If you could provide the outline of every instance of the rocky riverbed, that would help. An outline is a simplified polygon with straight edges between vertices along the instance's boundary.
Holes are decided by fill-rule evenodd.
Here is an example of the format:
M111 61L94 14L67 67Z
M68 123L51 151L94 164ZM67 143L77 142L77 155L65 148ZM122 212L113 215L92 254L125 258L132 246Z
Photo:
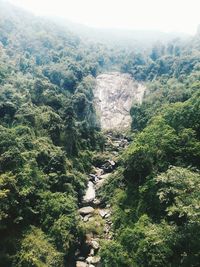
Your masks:
M76 267L101 267L101 259L99 255L99 251L101 248L101 240L109 240L113 238L112 227L112 207L106 203L102 203L102 200L98 198L98 192L108 179L111 178L117 166L116 159L121 150L122 150L129 144L129 140L124 135L113 135L112 130L123 131L128 128L130 128L131 121L130 110L133 103L141 103L146 89L144 85L134 81L130 75L117 72L108 73L99 75L96 80L97 82L94 92L96 109L99 117L102 130L107 130L107 142L106 141L105 150L108 153L109 157L101 166L93 166L93 172L88 175L88 180L87 189L80 205L79 213L80 219L87 230L92 228L92 230L87 231L86 235L76 254Z
M76 267L101 267L101 259L99 255L100 245L102 240L111 240L113 235L112 230L112 207L106 203L102 203L102 200L98 198L98 191L104 184L112 175L116 168L117 164L115 161L117 154L127 146L129 142L126 138L122 137L117 138L112 136L112 134L107 134L106 150L110 152L110 159L104 162L101 167L94 166L93 173L88 175L88 185L79 210L80 218L85 225L92 223L98 228L100 225L103 229L103 233L100 234L92 232L86 234L84 242L81 246L77 252L76 259Z

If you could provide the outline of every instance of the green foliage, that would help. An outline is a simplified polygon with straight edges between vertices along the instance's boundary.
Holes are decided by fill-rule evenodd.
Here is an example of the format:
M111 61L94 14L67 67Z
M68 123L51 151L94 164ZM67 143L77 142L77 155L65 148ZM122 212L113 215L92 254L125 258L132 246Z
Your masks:
M71 255L73 255L80 238L78 234L77 204L82 198L87 182L85 171L89 172L91 168L91 154L95 149L100 150L102 146L102 138L93 105L93 89L95 85L94 77L107 64L100 59L100 51L103 59L107 54L106 48L98 45L91 46L82 42L78 37L49 21L37 18L7 3L0 2L0 196L1 200L0 207L0 265L5 266L52 266L63 266ZM63 253L65 263L61 263L60 253ZM36 226L30 232L26 232L32 225ZM12 262L17 253L16 265ZM27 233L22 239L23 232Z
M120 158L120 167L100 191L101 198L112 203L114 240L103 243L100 252L104 267L120 267L169 266L198 267L200 260L199 248L200 232L199 196L200 140L200 70L199 35L192 42L184 43L178 40L166 44L156 44L150 52L136 53L132 51L109 48L101 44L86 43L65 29L41 18L37 18L5 3L0 2L0 237L0 262L1 266L63 267L74 253L85 233L103 234L103 220L97 215L86 223L78 223L77 209L84 192L87 181L85 173L91 171L91 163L101 166L109 155L100 153L104 150L105 139L100 130L100 124L93 105L95 78L101 71L120 70L130 73L135 79L146 83L147 88L142 105L134 104L131 110L132 122L132 129L135 133L133 142Z
M126 228L122 233L120 237L122 245L126 248L129 254L132 258L133 263L137 266L170 266L169 260L173 253L172 247L175 240L173 240L175 234L176 228L173 226L168 225L164 221L159 224L152 224L151 220L149 219L147 215L142 215L133 228Z
M76 217L75 216L76 205L74 200L72 196L65 194L67 193L62 193L58 192L54 193L46 191L41 195L41 202L39 207L41 216L41 223L45 230L49 229L53 225L54 221L59 219L59 217L63 214L67 215L72 218Z
M22 267L59 267L64 266L63 261L63 255L57 251L48 238L41 230L35 227L31 227L31 228L24 236L24 237L21 242L21 247L20 252L16 255L15 259L14 264L13 266Z
M189 77L184 76L178 81L162 75L150 84L150 90L141 105L133 105L131 113L133 119L132 126L136 132L133 142L123 154L121 158L122 166L121 175L111 176L116 179L105 185L102 195L105 199L109 199L112 205L113 215L113 227L115 234L114 241L128 257L130 262L128 266L169 266L173 267L180 266L186 267L191 266L198 267L200 260L199 249L200 219L199 209L200 205L199 192L200 144L200 113L198 83L193 82L200 77L195 70L186 70L191 73ZM108 261L113 259L108 246L104 248L104 254ZM106 193L114 195L109 198L105 198ZM111 262L109 266L113 266Z
M98 214L94 214L94 215L89 221L85 222L80 222L79 226L81 231L84 235L93 233L95 235L103 236L103 232L104 222L100 215Z
M175 157L177 149L176 146L178 139L175 130L169 126L163 118L157 116L152 122L144 131L137 136L133 144L129 148L125 155L126 168L125 171L125 177L130 180L131 178L140 184L142 183L144 178L151 174L151 172L156 171L161 171L165 170L168 166L174 162Z
M119 267L125 267L132 266L134 265L130 265L130 262L128 256L124 251L123 247L118 243L114 241L108 241L103 244L101 249L100 254L102 258L102 262L104 267L110 267L114 266Z
M197 173L178 167L173 167L167 171L167 172L156 177L156 181L159 183L160 190L159 188L158 194L160 201L166 208L167 216L172 217L174 221L176 216L179 221L183 219L183 223L200 223L200 215L199 211L200 205L199 187L200 187L199 181L200 177L199 173Z

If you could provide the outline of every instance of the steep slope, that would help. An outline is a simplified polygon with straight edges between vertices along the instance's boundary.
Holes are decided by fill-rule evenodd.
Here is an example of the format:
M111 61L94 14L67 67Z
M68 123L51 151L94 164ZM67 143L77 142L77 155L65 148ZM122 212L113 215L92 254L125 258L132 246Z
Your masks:
M138 82L133 80L129 74L124 74L117 72L112 72L99 75L96 80L97 83L94 92L97 113L99 116L101 126L103 130L116 129L126 129L130 127L131 121L130 110L133 103L141 103L145 90L144 84Z

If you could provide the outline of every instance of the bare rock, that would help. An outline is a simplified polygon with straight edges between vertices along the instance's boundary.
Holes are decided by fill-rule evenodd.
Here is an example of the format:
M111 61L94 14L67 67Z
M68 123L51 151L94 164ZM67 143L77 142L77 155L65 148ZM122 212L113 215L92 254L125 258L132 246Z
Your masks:
M110 217L112 215L109 213L108 212L105 216L106 219Z
M83 198L83 203L90 203L94 200L96 195L95 190L94 184L90 181L88 183L86 192Z
M104 217L107 216L109 214L109 210L99 209L99 214L102 218L106 218Z
M93 249L98 250L99 248L99 243L97 241L93 240L90 242L90 246L91 245Z
M99 168L95 168L95 173L98 178L100 176L103 175L104 172L103 169Z
M95 253L93 247L90 251L90 255L89 253L90 256L94 256Z
M111 72L99 75L96 80L96 86L94 90L95 102L96 110L100 116L100 120L101 126L103 130L114 129L125 129L130 127L131 121L130 110L132 106L133 101L140 104L142 101L145 90L144 84L136 82L132 79L131 75L118 72Z
M94 257L91 256L87 258L86 261L87 263L91 264L95 264L99 263L101 258L98 256L92 256Z
M108 160L108 162L109 162L111 166L115 166L116 163L112 160Z
M90 207L92 206L86 206L88 207L84 207L80 209L79 208L79 213L84 216L90 214L92 214L94 212L94 208Z
M81 261L77 261L76 263L76 267L88 267L88 264L85 262Z

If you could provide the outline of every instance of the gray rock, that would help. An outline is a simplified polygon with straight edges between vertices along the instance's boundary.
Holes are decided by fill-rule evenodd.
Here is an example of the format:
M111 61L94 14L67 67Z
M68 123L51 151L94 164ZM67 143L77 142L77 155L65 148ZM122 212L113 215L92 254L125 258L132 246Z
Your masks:
M95 168L95 173L98 178L100 176L103 175L104 172L103 169L99 168Z
M105 216L105 218L109 218L111 214L109 213L108 212Z
M90 180L88 183L86 192L83 198L83 203L91 203L95 198L96 192L95 194L95 189L94 185Z
M129 128L131 123L130 109L131 109L133 101L140 104L142 101L145 90L144 84L138 82L133 80L131 76L127 74L116 72L108 72L110 73L101 74L97 77L96 82L96 86L94 89L95 103L96 109L101 119L101 126L103 130L113 129L117 129L119 130Z
M88 267L88 264L82 261L77 261L76 263L76 267Z
M96 250L100 249L99 248L99 243L97 241L93 240L90 242L90 245Z
M109 211L108 210L100 209L99 210L99 214L102 218L106 218L104 217L109 214Z
M90 256L94 256L94 250L93 247L90 251Z
M94 208L90 207L92 206L86 206L88 207L84 207L80 209L79 208L79 212L81 215L85 215L90 214L94 212Z
M108 160L108 162L109 162L111 166L115 166L116 163L112 160Z
M99 256L95 256L93 257L91 256L87 258L86 261L87 263L91 264L95 264L99 263L101 258Z

